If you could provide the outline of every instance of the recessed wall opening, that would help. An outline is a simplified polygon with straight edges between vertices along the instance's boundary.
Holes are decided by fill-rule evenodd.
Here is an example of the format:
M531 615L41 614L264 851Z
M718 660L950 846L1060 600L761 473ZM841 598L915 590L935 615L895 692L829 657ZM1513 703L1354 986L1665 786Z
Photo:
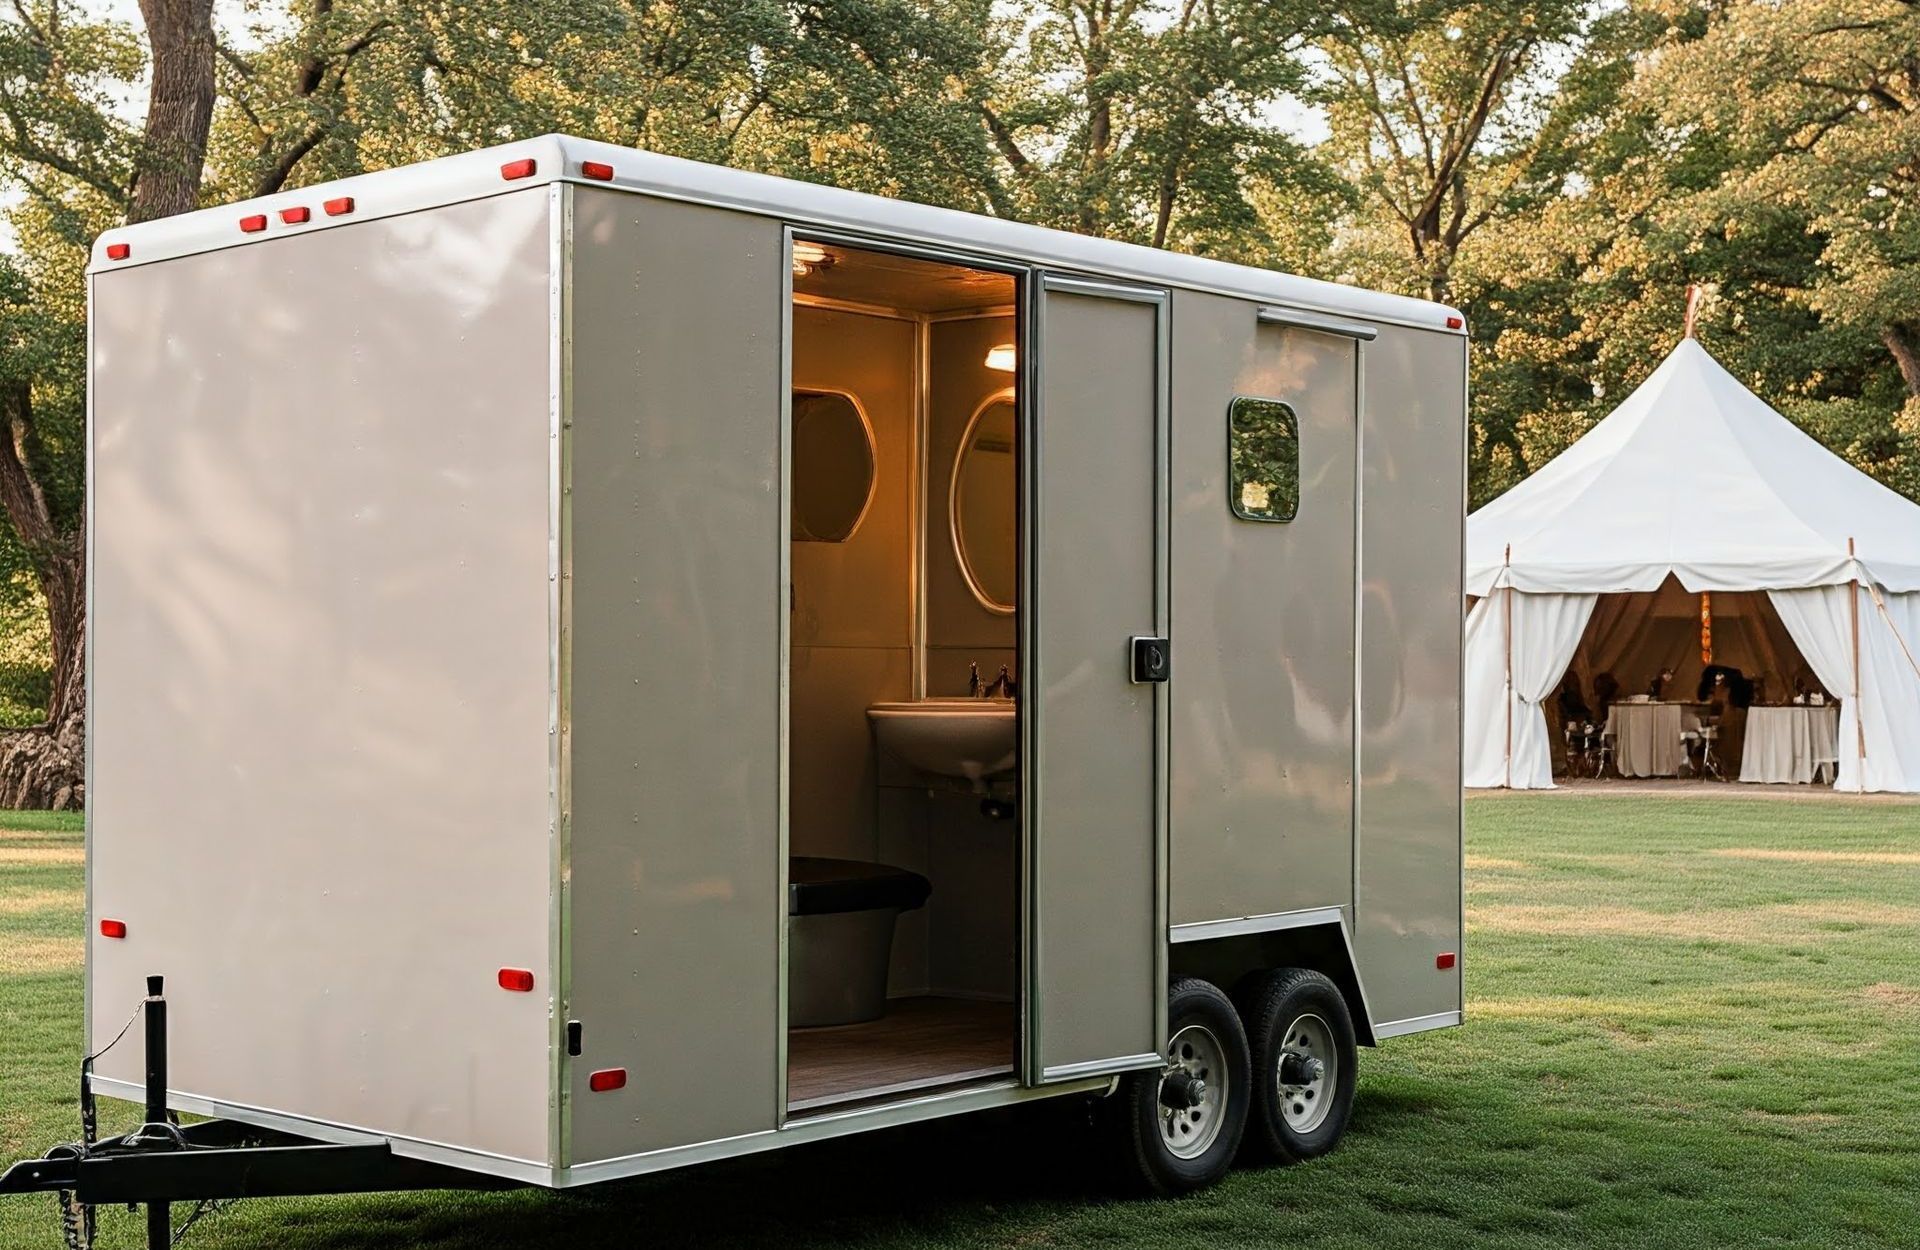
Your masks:
M790 1115L1012 1077L1018 1067L1021 1023L1017 628L1019 279L1013 274L797 237L792 244L791 459L786 1088Z

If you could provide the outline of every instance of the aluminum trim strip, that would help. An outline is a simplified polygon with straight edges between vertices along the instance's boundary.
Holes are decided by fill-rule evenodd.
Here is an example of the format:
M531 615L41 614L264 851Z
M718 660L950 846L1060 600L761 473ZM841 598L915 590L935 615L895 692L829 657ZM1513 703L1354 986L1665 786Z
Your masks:
M1363 344L1373 336L1353 342L1354 401L1353 406L1353 534L1352 653L1349 871L1348 892L1352 925L1359 929L1360 912L1366 736L1364 721L1364 664L1365 574L1365 495L1366 473L1365 441L1367 353Z
M1257 317L1260 323L1294 327L1347 337L1362 341L1370 341L1378 338L1377 326L1342 319L1308 311L1263 304L1258 310Z
M1141 1053L1133 1055L1054 1066L1042 1070L1042 1080L1049 1082L1066 1081L1098 1076L1109 1076L1163 1065L1167 1061L1159 1053Z
M1038 431L1042 405L1040 360L1045 350L1042 326L1042 275L1031 271L1019 285L1019 302L1024 314L1016 328L1017 351L1016 420L1020 475L1018 568L1020 587L1016 603L1017 664L1020 688L1029 692L1042 689L1043 672L1039 650L1038 571L1041 536L1037 508L1041 478L1041 445ZM1019 937L1022 981L1021 989L1020 1070L1027 1085L1040 1085L1041 976L1037 836L1045 778L1041 746L1042 699L1030 696L1016 701L1019 760L1021 929Z
M1114 299L1165 305L1170 299L1166 288L1134 285L1047 271L1042 274L1042 284L1045 292L1077 295L1095 298Z
M1309 926L1344 923L1344 913L1340 906L1332 906L1217 920L1185 923L1172 927L1169 939L1174 943L1180 943L1278 931Z
M1111 1079L1098 1077L1065 1084L1029 1088L1013 1080L985 1087L951 1091L884 1105L792 1119L785 1127L580 1165L557 1174L556 1186L568 1188L766 1151L802 1142L824 1140L865 1131L924 1121L945 1116L1052 1097L1094 1092L1111 1086Z
M790 605L793 601L792 546L792 394L794 378L793 282L792 256L795 233L790 225L782 230L780 317L778 445L778 574L779 578L776 641L778 664L777 732L776 869L778 917L776 927L775 1103L772 1119L776 1131L785 1125L789 1112L789 927L788 920L791 790L791 676L792 650Z
M87 275L84 441L84 471L83 530L83 697L86 705L83 720L83 797L84 912L82 1002L83 1047L87 1053L93 1050L93 946L97 930L94 891L95 842L94 749L97 704L94 677L95 572L97 565L95 546L95 454L95 323L96 277Z
M1459 1011L1449 1011L1380 1024L1374 1027L1373 1032L1376 1041L1459 1025L1463 1023L1463 1013Z

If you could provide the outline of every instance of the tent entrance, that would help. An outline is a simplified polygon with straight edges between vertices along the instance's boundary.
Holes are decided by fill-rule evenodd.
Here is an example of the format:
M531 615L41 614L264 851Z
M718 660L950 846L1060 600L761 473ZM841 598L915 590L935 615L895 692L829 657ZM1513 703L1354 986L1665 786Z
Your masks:
M1825 690L1796 646L1766 591L1692 593L1670 575L1656 591L1600 595L1556 694L1546 706L1555 776L1592 776L1598 764L1598 747L1585 725L1605 727L1612 704L1645 695L1666 702L1694 705L1684 725L1711 724L1719 730L1713 746L1720 775L1730 780L1739 777L1750 707L1789 703L1798 697L1815 696L1830 704L1840 692ZM1700 741L1660 743L1651 776L1699 772ZM1620 756L1616 739L1606 775L1638 775ZM1637 768L1649 765L1642 752Z

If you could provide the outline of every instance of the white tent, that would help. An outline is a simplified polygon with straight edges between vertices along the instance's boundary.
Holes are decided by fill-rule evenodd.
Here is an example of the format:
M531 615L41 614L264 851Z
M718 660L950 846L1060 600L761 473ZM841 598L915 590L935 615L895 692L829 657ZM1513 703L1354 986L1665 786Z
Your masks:
M1466 784L1471 787L1552 787L1547 721L1540 706L1561 680L1601 593L1654 592L1671 575L1689 592L1764 591L1819 682L1842 699L1837 789L1920 792L1920 507L1843 462L1741 385L1688 337L1620 407L1540 471L1468 518L1466 592L1477 599L1466 620Z

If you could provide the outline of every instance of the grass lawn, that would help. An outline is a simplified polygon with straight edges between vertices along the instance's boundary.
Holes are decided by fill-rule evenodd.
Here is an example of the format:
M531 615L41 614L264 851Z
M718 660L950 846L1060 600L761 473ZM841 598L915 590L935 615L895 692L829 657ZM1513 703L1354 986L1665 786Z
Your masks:
M708 1246L1022 1247L1115 1246L1920 1246L1920 804L1735 798L1705 800L1610 796L1491 796L1469 804L1467 1028L1399 1040L1364 1056L1352 1132L1336 1154L1298 1169L1238 1170L1218 1189L1177 1203L1119 1198L1104 1186L1095 1144L1076 1113L1058 1105L850 1139L570 1194L435 1195L256 1202L216 1212L189 1234L186 1245L274 1248ZM75 820L41 815L0 814L0 1161L78 1136L74 1096L80 1041L81 848ZM59 1246L52 1199L0 1199L0 1248ZM139 1216L103 1212L103 1245L141 1245ZM109 1101L102 1108L110 1132L132 1109Z

